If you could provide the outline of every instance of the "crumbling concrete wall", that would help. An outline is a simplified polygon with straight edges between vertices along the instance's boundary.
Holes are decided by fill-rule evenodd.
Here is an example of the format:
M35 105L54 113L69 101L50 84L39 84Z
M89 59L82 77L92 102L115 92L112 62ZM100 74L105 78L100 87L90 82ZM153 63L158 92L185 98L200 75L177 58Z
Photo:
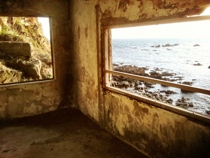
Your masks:
M75 104L81 111L95 120L99 121L98 95L98 68L97 64L98 60L97 55L97 48L96 41L97 43L96 24L95 1L71 1L70 6L72 23L71 28L72 37L74 37L72 44L74 53L72 58L72 62L74 75L74 92L72 98L74 98Z
M201 121L197 121L181 115L165 110L125 96L108 91L102 90L102 83L99 77L103 74L101 67L101 60L100 33L98 29L97 22L98 17L96 7L100 10L101 17L99 22L101 27L105 26L129 23L135 23L141 21L146 21L156 19L162 19L171 18L201 13L204 8L210 4L210 0L166 0L104 0L88 0L75 0L71 2L71 11L70 15L72 20L71 33L74 38L72 46L74 53L72 58L74 77L74 92L72 98L74 98L75 104L81 111L104 127L110 132L132 145L150 157L199 157L204 157L210 154L209 150L210 140L210 125Z
M54 55L55 75L56 80L39 83L41 82L34 83L14 85L2 86L0 88L0 118L14 118L34 115L46 112L55 110L59 107L67 106L63 102L67 102L66 97L64 97L67 93L67 87L70 86L71 81L69 79L69 84L65 85L68 77L67 68L70 69L68 62L69 56L69 38L68 34L69 30L69 21L68 0L41 0L43 1L32 0L28 1L24 0L5 0L0 2L0 16L46 16L51 18L52 46L53 51Z

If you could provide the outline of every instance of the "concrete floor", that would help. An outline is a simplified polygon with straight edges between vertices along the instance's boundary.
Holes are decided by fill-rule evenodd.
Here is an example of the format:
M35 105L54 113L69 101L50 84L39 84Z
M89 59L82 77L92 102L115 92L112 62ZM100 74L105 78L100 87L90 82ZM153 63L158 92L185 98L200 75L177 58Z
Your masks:
M66 109L36 116L7 121L0 120L0 158L146 158L145 156L129 146L125 144L102 129L96 124L77 110L73 109Z

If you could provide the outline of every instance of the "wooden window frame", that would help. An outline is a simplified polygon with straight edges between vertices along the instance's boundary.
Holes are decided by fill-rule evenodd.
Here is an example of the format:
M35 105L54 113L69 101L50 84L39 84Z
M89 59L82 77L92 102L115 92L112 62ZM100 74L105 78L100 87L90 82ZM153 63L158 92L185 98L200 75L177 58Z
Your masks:
M185 109L159 101L152 99L133 93L117 88L113 87L110 86L110 82L112 78L112 74L130 78L143 81L150 82L163 85L177 88L188 91L196 92L204 94L210 95L210 89L206 89L197 87L189 86L184 84L180 84L148 77L126 73L118 71L113 71L112 66L112 47L111 42L112 44L111 35L111 29L116 28L132 27L137 26L142 26L158 24L176 23L179 22L188 22L206 20L210 20L210 16L195 16L191 17L188 17L169 19L153 21L148 21L136 23L133 23L117 25L103 26L101 29L102 45L103 51L102 49L103 55L103 86L104 90L106 90L124 95L155 106L174 112L188 117L203 121L209 123L210 123L210 116L204 115L200 113L192 111Z

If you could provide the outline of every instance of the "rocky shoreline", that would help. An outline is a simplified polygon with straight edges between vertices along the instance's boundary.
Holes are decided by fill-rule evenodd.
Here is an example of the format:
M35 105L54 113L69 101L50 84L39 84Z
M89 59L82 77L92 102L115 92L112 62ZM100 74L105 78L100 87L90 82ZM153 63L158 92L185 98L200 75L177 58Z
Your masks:
M167 89L165 85L160 85L161 88L156 88L156 84L137 80L121 76L115 75L114 74L111 82L111 86L114 87L122 89L133 93L147 97L151 99L157 100L168 104L180 107L185 109L192 108L195 106L191 99L187 97L183 97L183 96L177 99L176 100L172 99L171 95L185 93L192 93L194 92L184 91L186 90L175 91ZM129 65L117 64L113 64L113 70L128 73L132 73L132 74L144 76L162 80L170 81L172 82L190 85L193 85L193 82L189 81L184 81L182 76L180 74L172 73L174 72L169 72L159 68L155 68L152 70L146 67L140 67ZM205 114L206 114L210 115L210 109L206 109Z

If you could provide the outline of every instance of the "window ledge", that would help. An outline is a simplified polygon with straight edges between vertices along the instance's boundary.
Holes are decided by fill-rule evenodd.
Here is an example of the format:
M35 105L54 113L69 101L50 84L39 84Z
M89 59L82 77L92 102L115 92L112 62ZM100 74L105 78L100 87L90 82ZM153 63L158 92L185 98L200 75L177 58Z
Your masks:
M157 107L173 112L190 118L205 122L209 124L210 124L210 117L207 116L199 113L188 110L175 106L168 104L155 100L142 96L141 96L137 94L126 91L116 88L108 86L106 86L105 89L111 92L117 93L131 98L135 99L139 101L146 102L144 103L150 104Z

